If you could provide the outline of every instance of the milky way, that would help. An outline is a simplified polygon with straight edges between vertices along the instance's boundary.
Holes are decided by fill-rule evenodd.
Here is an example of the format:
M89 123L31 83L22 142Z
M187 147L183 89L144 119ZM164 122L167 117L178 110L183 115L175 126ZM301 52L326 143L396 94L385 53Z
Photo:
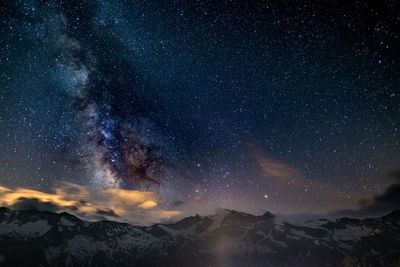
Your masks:
M156 138L151 123L143 115L145 109L137 92L144 89L134 69L122 58L114 56L114 47L107 47L107 40L101 37L88 36L77 34L80 30L71 20L76 18L69 18L67 10L75 7L60 5L60 12L48 27L50 31L56 31L49 42L50 50L54 51L56 66L69 85L66 91L71 101L71 112L74 113L76 125L81 133L78 144L79 154L89 159L83 160L92 168L93 176L93 181L108 187L139 187L143 185L160 184L163 168L166 162L159 142ZM96 46L100 41L104 47L100 52ZM85 25L85 31L91 28L90 23ZM72 36L82 36L80 39Z
M160 205L187 213L211 213L215 208L224 207L260 213L267 210L280 213L321 212L358 207L358 203L382 193L395 181L386 174L400 168L399 55L399 5L396 1L340 3L333 1L260 1L85 1L2 1L0 5L0 84L0 185L8 188L23 187L50 192L61 181L78 184L92 190L144 190L154 192Z

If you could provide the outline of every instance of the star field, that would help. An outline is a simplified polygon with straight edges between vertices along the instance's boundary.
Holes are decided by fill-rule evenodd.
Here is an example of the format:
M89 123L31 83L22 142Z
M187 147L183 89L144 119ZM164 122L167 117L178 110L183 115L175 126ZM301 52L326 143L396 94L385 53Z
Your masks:
M357 207L359 201L382 192L392 182L385 174L400 167L400 116L399 3L395 1L357 1L350 3L330 1L186 1L4 1L0 7L0 184L12 187L28 187L47 191L58 181L65 181L93 188L114 188L152 191L162 199L164 207L172 207L185 213L210 212L219 206L254 212L269 210L280 213L325 212L337 209Z

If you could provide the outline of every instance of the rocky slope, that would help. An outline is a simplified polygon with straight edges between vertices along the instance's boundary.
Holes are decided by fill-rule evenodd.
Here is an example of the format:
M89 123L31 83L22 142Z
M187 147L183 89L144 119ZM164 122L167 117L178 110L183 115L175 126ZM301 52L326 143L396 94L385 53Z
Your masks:
M277 222L272 214L268 213L258 216L227 210L221 211L214 215L202 217L198 216L189 217L173 224L157 224L150 227L141 227L128 224L108 221L86 222L66 213L59 214L33 211L13 211L6 208L0 208L0 266L177 266L187 267L226 266L232 267L281 266L400 266L400 210L383 217L360 220L344 218L333 221L323 220L309 221L301 225Z

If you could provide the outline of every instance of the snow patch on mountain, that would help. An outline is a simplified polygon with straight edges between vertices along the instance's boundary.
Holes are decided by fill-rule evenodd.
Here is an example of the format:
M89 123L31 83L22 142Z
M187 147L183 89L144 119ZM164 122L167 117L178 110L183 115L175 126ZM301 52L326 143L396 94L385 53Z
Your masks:
M46 222L48 221L42 220L38 220L38 221L22 223L19 221L13 220L15 221L8 222L10 223L4 222L0 223L0 235L10 236L18 238L27 238L39 237L43 235L49 231L49 230L53 227Z
M348 224L345 228L341 229L335 229L333 233L333 239L343 241L355 240L359 240L361 238L369 235L375 231L371 228L363 226L349 225Z

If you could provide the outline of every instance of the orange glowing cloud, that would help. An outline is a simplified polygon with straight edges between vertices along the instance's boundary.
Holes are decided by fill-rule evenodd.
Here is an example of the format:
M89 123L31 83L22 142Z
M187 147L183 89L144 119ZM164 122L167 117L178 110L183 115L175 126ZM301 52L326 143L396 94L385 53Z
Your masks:
M107 219L127 221L142 224L147 224L155 222L180 215L179 211L164 210L158 207L158 197L152 192L119 189L113 188L92 190L87 187L71 183L62 182L57 185L54 189L54 193L45 192L24 188L11 189L6 187L0 186L0 205L16 209L36 209L57 212L66 211L89 220L103 219Z
M154 201L156 200L156 196L151 192L138 191L134 190L128 190L113 188L109 188L111 189L106 189L105 192L108 196L110 201L124 204L139 205L145 202L150 200L154 202L156 204L152 206L156 206L158 204Z
M77 201L71 200L66 200L62 198L62 196L55 194L50 194L34 190L18 188L14 191L9 189L0 193L1 194L1 198L0 202L2 206L11 206L23 199L36 199L44 203L51 203L61 207L66 207L75 206L77 203Z
M146 209L152 208L156 206L157 204L156 202L149 200L142 203L143 204L138 205L138 207Z

